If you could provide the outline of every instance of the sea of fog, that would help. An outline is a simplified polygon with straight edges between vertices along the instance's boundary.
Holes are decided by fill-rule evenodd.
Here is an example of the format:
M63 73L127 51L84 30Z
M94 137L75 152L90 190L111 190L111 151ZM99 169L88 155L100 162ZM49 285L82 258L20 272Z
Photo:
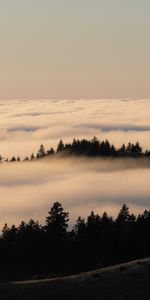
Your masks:
M83 158L77 159L60 159L51 159L39 162L19 163L6 163L0 164L0 228L6 221L9 225L13 223L18 224L23 218L26 222L31 218L37 219L43 223L47 212L55 200L61 202L65 209L70 212L70 225L74 222L79 215L85 217L93 210L100 214L105 210L109 213L115 216L123 203L127 203L133 212L137 214L146 208L150 210L150 186L149 182L150 172L149 162L133 160L87 159ZM59 140L62 139L66 142L70 141L74 138L91 138L95 135L100 139L105 139L107 138L117 146L125 142L131 141L134 142L138 140L144 149L150 148L150 100L119 100L111 99L109 100L17 100L5 101L0 100L0 154L9 158L13 155L24 157L32 152L36 153L41 143L47 148L56 146Z
M105 100L99 100L10 100L0 100L0 153L6 157L10 157L13 155L19 155L23 157L37 151L41 142L47 147L55 146L61 138L66 142L70 141L74 138L91 138L95 135L100 139L105 139L107 138L118 146L123 142L127 143L130 140L134 142L139 141L144 148L150 148L150 100L117 100L113 99Z

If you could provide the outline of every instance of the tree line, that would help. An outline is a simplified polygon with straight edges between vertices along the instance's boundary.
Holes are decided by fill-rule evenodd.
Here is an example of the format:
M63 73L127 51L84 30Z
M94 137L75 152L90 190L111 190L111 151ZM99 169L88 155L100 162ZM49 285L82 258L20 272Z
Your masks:
M0 239L0 255L1 259L0 276L0 281L34 278L40 278L48 276L53 276L76 273L119 263L143 257L150 255L150 211L145 210L143 213L138 215L137 217L129 212L129 208L124 204L120 210L115 220L105 212L100 216L92 211L86 220L79 217L73 227L69 229L68 225L69 221L69 213L65 211L60 202L55 202L51 208L45 220L45 224L41 225L38 221L31 220L27 223L23 221L18 226L12 225L10 228L7 224L3 227Z
M53 148L51 148L46 150L43 144L42 143L37 153L35 154L32 153L29 158L28 156L24 158L24 161L32 161L46 157L57 155L66 155L68 156L73 155L77 156L100 157L132 157L136 158L143 157L150 157L150 151L148 150L143 150L138 141L134 144L129 142L127 145L123 144L120 148L117 148L107 140L103 140L101 141L97 139L98 138L94 136L91 140L84 139L78 140L80 139L73 139L72 143L64 143L61 139L59 142L55 151ZM0 154L0 161L7 161L12 162L19 161L21 160L19 156L17 157L13 156L10 160L3 158Z

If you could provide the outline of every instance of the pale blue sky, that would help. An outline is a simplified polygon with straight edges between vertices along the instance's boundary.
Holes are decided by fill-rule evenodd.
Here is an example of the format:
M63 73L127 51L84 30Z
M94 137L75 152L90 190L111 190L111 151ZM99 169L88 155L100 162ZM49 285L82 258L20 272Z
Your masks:
M91 98L150 97L150 24L150 0L53 0L0 0L0 98Z

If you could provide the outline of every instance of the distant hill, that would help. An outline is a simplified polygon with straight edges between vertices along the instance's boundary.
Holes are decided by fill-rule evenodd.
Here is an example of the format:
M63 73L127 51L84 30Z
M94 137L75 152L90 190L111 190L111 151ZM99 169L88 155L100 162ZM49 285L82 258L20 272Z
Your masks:
M129 142L127 145L123 144L120 148L117 148L106 139L101 141L97 139L98 138L94 136L91 140L84 139L78 140L80 139L75 139L70 143L64 144L62 140L60 140L57 146L57 149L50 148L46 150L43 144L42 143L38 151L35 156L32 152L30 157L26 157L25 156L24 161L32 161L46 157L53 156L74 156L98 157L124 157L139 158L143 157L150 158L150 150L143 150L138 141L134 144ZM14 162L17 161L19 162L21 160L19 156L17 158L13 156L10 160L7 159L0 155L0 161Z

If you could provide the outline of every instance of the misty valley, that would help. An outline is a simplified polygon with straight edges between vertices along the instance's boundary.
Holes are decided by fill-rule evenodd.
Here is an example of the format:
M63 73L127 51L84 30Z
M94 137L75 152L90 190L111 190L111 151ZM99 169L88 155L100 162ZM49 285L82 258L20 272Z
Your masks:
M150 223L149 198L150 190L149 181L150 156L149 151L143 151L139 143L124 145L117 149L107 141L99 142L95 136L92 140L73 140L72 144L64 144L61 139L56 150L46 150L42 144L36 156L32 154L30 158L21 160L14 158L7 160L1 159L0 170L1 181L0 185L1 197L6 199L0 205L1 226L0 253L3 258L1 265L0 281L46 278L57 276L62 276L108 266L147 256L150 252L150 242L148 235ZM129 210L128 205L132 208L133 214Z
M7 290L5 282L25 280L31 281L31 285L38 281L53 280L79 274L86 271L93 276L95 285L101 276L92 272L134 260L139 260L150 255L150 242L149 238L150 218L150 206L149 202L150 188L149 182L150 162L148 100L139 100L134 102L136 117L132 115L133 101L110 100L106 101L100 100L86 101L57 100L36 100L36 110L33 101L19 100L9 103L1 101L0 155L0 254L2 258L0 272L1 289ZM117 110L119 116L117 124L113 114L113 109ZM128 103L129 109L128 114L123 115ZM143 114L143 110L146 105L148 114ZM124 266L119 269L124 274Z

